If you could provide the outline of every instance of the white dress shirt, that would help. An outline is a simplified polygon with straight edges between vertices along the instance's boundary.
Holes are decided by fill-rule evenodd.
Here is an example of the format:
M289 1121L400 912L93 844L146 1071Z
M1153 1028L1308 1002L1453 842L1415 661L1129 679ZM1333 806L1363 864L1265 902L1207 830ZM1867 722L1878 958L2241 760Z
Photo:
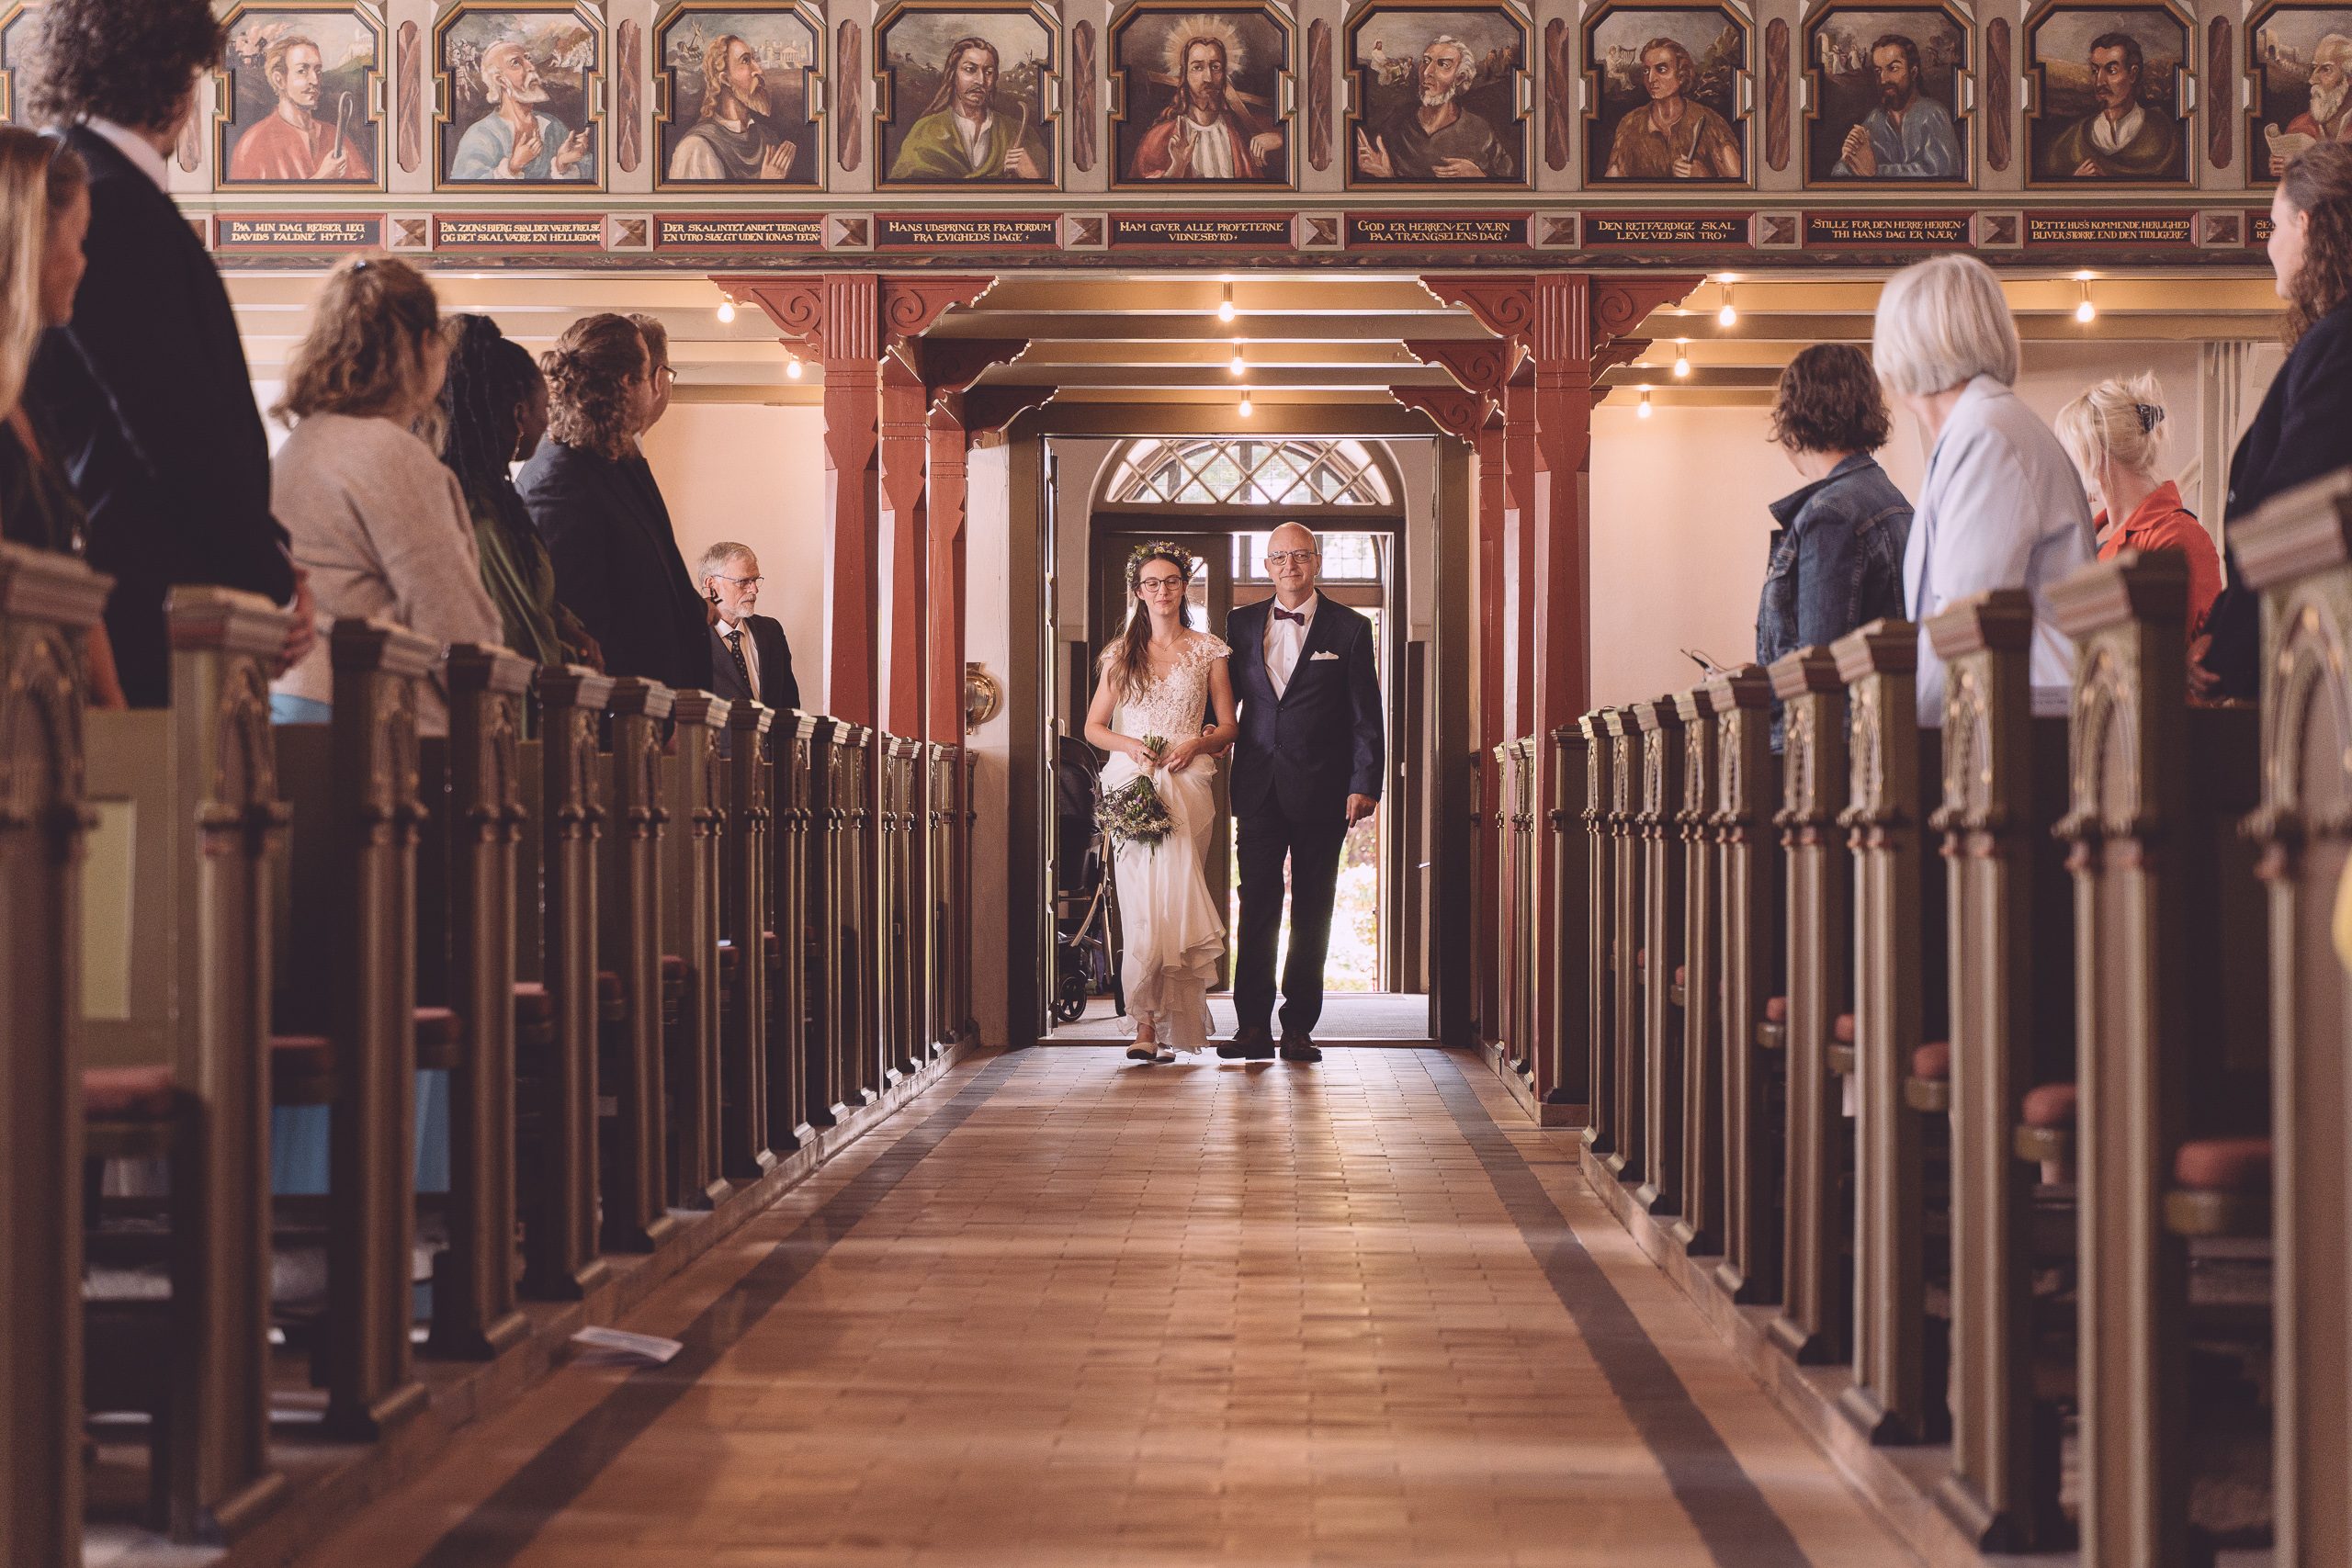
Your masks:
M2034 618L2029 664L2037 715L2066 713L2075 662L2074 645L2050 617L2047 588L2096 557L2090 514L2079 477L2055 436L2009 389L1993 378L1980 375L1962 392L1934 446L1906 546L1904 583L1911 617L1920 624L1917 691L1919 722L1925 728L1940 728L1947 682L1944 663L1935 651L1924 623L1954 602L1991 590L2022 588L2030 595Z
M1264 644L1265 661L1269 678L1278 699L1282 696L1303 652L1320 596L1314 593L1295 613L1306 617L1303 625L1275 616L1274 610L1283 608L1278 599L1270 601Z
M167 158L137 132L108 119L94 117L85 121L86 128L116 147L135 168L148 175L159 190L168 191L169 170Z
M721 617L716 624L716 629L723 640L739 631L742 634L740 645L750 677L750 683L753 701L763 700L757 642L749 633L747 626L738 626Z

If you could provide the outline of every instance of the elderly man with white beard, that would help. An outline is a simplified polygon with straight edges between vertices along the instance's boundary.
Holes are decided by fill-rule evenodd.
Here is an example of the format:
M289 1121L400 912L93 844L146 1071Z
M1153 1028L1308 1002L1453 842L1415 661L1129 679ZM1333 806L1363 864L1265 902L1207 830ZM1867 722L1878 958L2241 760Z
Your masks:
M537 67L521 45L506 40L485 51L478 68L492 111L468 129L458 143L448 175L449 180L517 181L588 180L594 177L588 127L571 132L560 119L534 108L550 98Z
M1419 62L1419 106L1396 112L1370 137L1358 129L1356 152L1358 172L1368 178L1420 181L1445 179L1510 180L1517 175L1516 157L1484 117L1460 107L1459 97L1477 84L1477 69L1463 41L1442 34L1426 44Z
M2285 129L2288 136L2307 136L2319 142L2352 142L2352 37L2334 33L2323 37L2314 50L2310 75L2310 105L2307 111L2293 118ZM2271 153L2268 171L2273 179L2282 175L2290 155L2283 152Z

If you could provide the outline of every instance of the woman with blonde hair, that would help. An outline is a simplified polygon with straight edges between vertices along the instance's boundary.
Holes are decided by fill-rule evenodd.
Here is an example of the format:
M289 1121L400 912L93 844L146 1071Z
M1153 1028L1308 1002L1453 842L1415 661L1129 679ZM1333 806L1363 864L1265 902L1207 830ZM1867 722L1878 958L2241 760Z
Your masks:
M2184 504L2175 481L2157 479L2166 413L2162 387L2152 371L2135 377L2103 380L2061 408L2055 431L2082 478L2088 501L2098 510L2093 519L2100 559L2109 559L2123 550L2177 550L2186 558L2189 574L2188 625L2191 641L2202 635L2205 618L2222 587L2219 557L2211 536Z
M83 554L85 513L57 455L57 444L25 397L31 364L45 331L69 321L85 265L83 246L91 216L86 170L80 157L58 139L0 125L0 540L78 556ZM92 628L85 645L90 701L99 706L125 706L103 625Z
M639 326L625 316L605 313L576 321L540 360L549 390L549 432L515 482L554 561L558 598L602 649L606 673L654 680L676 689L709 688L713 642L706 602L688 575L665 504L637 442L663 407L660 356Z
M282 395L271 412L293 432L273 461L272 506L291 536L293 556L309 573L319 613L326 617L381 616L442 643L503 644L503 622L481 581L472 524L458 480L416 431L436 411L448 355L433 289L414 270L398 260L362 256L336 266L321 291L309 332L292 354ZM273 717L281 723L324 722L330 715L333 669L323 639L273 684ZM447 713L436 691L427 695L419 724L428 735L446 732Z
M2050 617L2046 589L2093 558L2093 537L2081 480L2056 438L2013 391L2021 355L2016 326L1996 276L1973 257L1951 254L1905 268L1890 280L1881 294L1874 323L1873 363L1891 393L1918 422L1930 454L1905 556L1905 593L1910 617L1920 624L1917 690L1921 725L1940 728L1947 675L1924 623L1957 600L1996 589L2026 589L2034 606L2029 670L2037 713L2064 713L2075 667L2073 644Z

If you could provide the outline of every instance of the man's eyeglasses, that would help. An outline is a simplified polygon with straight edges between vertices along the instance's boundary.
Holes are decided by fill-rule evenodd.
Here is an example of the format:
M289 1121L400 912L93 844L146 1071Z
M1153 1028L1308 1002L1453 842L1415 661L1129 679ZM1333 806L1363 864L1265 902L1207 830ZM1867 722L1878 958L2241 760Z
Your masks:
M673 367L665 365L656 367L652 373L652 378L658 382L673 385L677 378L678 373Z
M1270 570L1295 563L1304 565L1319 558L1319 551L1309 548L1278 552L1270 552L1263 559Z
M713 579L741 587L749 586L757 586L765 580L761 576L743 578L733 577L723 574L713 574Z

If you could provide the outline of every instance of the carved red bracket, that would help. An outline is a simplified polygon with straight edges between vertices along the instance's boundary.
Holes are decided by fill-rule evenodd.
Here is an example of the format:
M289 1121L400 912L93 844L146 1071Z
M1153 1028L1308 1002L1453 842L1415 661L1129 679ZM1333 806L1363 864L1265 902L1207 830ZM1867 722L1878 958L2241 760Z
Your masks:
M996 277L974 276L887 277L883 285L882 306L887 348L922 335L948 308L971 305L996 285Z
M1405 340L1403 347L1422 364L1436 365L1447 370L1464 390L1487 399L1498 398L1523 357L1523 346L1514 339L1491 339Z
M1441 302L1465 308L1489 331L1499 336L1515 339L1532 349L1536 321L1535 303L1536 279L1532 275L1506 275L1498 276L1424 276L1422 283Z
M1595 341L1621 336L1639 326L1656 309L1683 300L1704 281L1704 275L1672 274L1595 278L1592 287L1590 319Z
M945 396L968 390L988 369L1017 361L1029 350L1028 339L927 339L905 345L905 351L915 355L914 362L935 404Z
M1617 338L1610 341L1596 351L1592 363L1592 373L1596 378L1610 369L1631 364L1651 346L1652 340L1638 338ZM1600 400L1600 390L1596 388L1596 402Z
M1392 386L1388 392L1400 405L1421 412L1444 433L1476 445L1495 407L1490 400L1457 388L1414 386Z

